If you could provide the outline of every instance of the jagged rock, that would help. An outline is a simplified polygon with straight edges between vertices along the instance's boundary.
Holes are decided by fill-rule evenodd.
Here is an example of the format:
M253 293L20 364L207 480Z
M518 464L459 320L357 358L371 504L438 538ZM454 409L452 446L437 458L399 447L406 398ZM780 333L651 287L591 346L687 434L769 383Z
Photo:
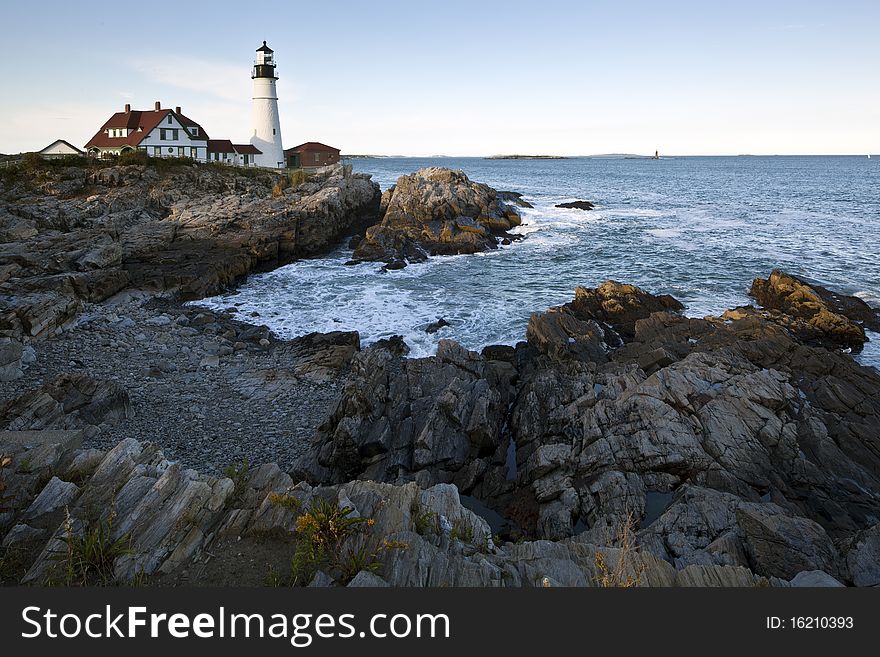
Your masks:
M8 338L0 338L0 382L9 381L19 378L23 374L22 369L22 358L24 351L24 347L19 341Z
M48 383L0 405L0 427L7 430L18 431L53 429L72 429L90 425L98 425L105 422L113 423L128 416L130 409L129 397L124 387L114 382L97 380L83 374L63 374Z
M353 357L360 349L360 338L358 332L346 332L338 331L329 333L311 333L294 340L297 353L297 361L293 369L295 374L315 382L325 381L336 377L339 371L347 367Z
M354 260L372 260L390 263L422 260L429 255L447 255L478 252L497 247L497 235L521 223L519 212L499 199L496 191L486 185L472 182L463 172L434 167L429 167L399 178L394 187L383 196L382 206L384 211L381 223L368 229L353 253Z
M764 309L742 308L727 312L724 317L735 319L754 314L761 316L786 328L799 340L809 344L816 344L833 348L842 347L860 351L866 340L865 329L880 330L880 311L872 308L861 299L838 294L818 285L811 285L800 279L775 269L767 279L755 278L750 293Z
M315 588L329 587L335 585L335 581L329 575L322 571L318 571L313 578L308 587Z
M561 203L554 206L558 208L569 209L577 209L587 211L594 209L594 204L589 201L578 200L580 201L567 202Z
M160 292L171 291L187 298L200 298L219 291L260 266L319 253L333 246L339 238L378 220L380 190L365 174L354 174L341 164L322 173L318 181L273 195L278 176L270 173L248 175L233 168L178 166L159 173L155 169L136 166L97 170L91 178L95 194L62 196L52 182L64 173L52 168L44 173L50 184L31 189L6 191L0 198L0 231L18 240L0 250L0 335L12 337L43 337L64 326L79 313L82 302L99 302L128 287ZM21 213L34 218L42 229L20 231Z
M595 288L576 288L574 300L562 307L571 311L579 319L591 319L609 326L625 340L631 339L635 333L635 325L638 320L645 319L655 312L668 311L680 311L685 307L670 295L653 295L635 286L608 280Z
M349 588L359 588L366 587L373 588L390 586L387 581L375 574L362 570L354 577L348 585Z
M844 585L826 572L819 570L803 571L790 580L791 587L806 587L810 588L821 587L831 588L844 587Z
M530 346L554 360L561 360L569 357L602 362L606 357L607 347L603 341L605 334L601 327L593 320L582 321L564 309L551 309L546 312L532 315L529 320L526 336Z
M22 518L28 521L36 519L66 506L75 500L79 493L79 488L73 483L63 481L57 477L52 477L40 493L23 514Z
M0 547L7 548L14 547L26 543L38 540L46 534L46 530L32 527L26 524L15 524L9 531L3 539L2 543L0 543Z
M854 539L846 560L848 569L851 573L853 583L857 586L880 586L880 524L875 524L874 526L858 534Z
M513 204L522 208L533 208L534 206L523 198L523 194L521 193L510 191L497 191L497 198L502 201Z
M449 322L445 319L441 317L436 321L428 324L424 329L426 333L431 334L437 333L441 328L445 327L450 326Z
M812 570L835 571L837 555L835 547L823 529L816 523L804 518L793 518L774 505L762 505L751 504L740 506L736 515L738 524L743 532L750 560L754 563L756 573L791 580L799 571Z
M313 447L294 470L310 480L340 482L362 474L383 481L409 480L420 471L429 472L432 483L454 477L469 460L494 457L500 446L500 431L511 390L509 365L486 360L448 340L440 340L436 357L401 362L394 353L377 344L352 358L352 375L328 419L319 429Z

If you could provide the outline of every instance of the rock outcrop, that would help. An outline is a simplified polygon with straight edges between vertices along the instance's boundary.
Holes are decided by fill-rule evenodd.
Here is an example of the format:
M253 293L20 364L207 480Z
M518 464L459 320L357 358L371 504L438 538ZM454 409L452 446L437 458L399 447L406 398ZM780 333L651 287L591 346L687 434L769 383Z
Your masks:
M160 169L152 166L124 166L95 169L83 167L51 168L4 182L0 203L0 336L27 340L48 335L75 317L84 302L99 302L126 288L175 293L190 300L216 293L253 270L298 257L314 255L333 246L343 236L378 220L379 187L363 174L352 174L349 167L336 166L317 179L291 187L278 174L213 166L180 166Z
M565 209L577 209L585 211L593 210L595 206L593 202L580 200L578 201L566 202L558 204L554 207Z
M763 308L759 309L748 307L729 311L724 317L734 319L756 314L785 328L801 342L834 348L841 347L860 351L866 341L865 329L880 331L880 310L872 308L860 298L838 294L818 285L811 285L789 274L776 270L766 279L757 278L753 282L750 293Z
M612 586L624 584L643 586L790 586L801 580L829 583L834 578L816 569L800 572L790 581L758 575L739 565L691 565L679 568L627 543L594 543L579 539L498 543L487 520L465 506L455 486L440 483L423 489L413 483L398 486L370 481L354 481L339 485L318 487L295 481L272 464L234 474L234 478L205 476L168 461L155 445L127 439L108 452L85 453L67 432L38 434L23 442L9 434L0 434L0 452L8 456L0 473L13 501L10 511L0 514L0 535L6 559L2 583L73 585L118 583L161 586L194 584L261 585L270 582L317 586ZM342 557L356 550L373 556L364 568L329 568L315 572L291 568L299 542L309 540L296 532L298 520L318 504L367 521L337 546ZM99 542L107 560L85 569L67 566L76 553L77 536Z
M487 348L483 354L468 352L452 342L442 340L436 357L411 360L374 345L355 357L354 374L295 474L315 483L367 479L424 486L451 482L504 518L502 536L605 543L633 521L639 525L638 540L645 550L678 568L705 566L743 567L756 574L788 580L801 571L819 570L840 581L857 581L850 564L858 564L860 581L871 581L872 533L880 514L880 376L843 353L800 341L782 322L753 313L737 318L689 319L677 313L682 306L669 296L655 296L634 287L608 282L594 289L579 289L573 302L532 317L525 342L514 348Z
M382 205L383 217L381 223L368 229L363 239L358 242L353 255L354 261L381 261L385 262L418 261L434 255L447 255L478 252L496 248L499 236L522 222L517 210L500 199L497 192L487 185L473 182L462 172L436 167L429 167L399 178L396 184L383 194Z

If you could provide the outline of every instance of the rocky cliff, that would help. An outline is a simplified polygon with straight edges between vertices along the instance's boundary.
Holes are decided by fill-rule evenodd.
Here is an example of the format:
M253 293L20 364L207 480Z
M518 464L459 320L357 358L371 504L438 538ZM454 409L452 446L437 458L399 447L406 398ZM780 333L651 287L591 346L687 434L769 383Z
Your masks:
M498 237L521 223L520 214L514 207L501 200L495 190L484 184L472 182L463 172L435 167L429 167L399 178L396 184L383 194L382 205L384 212L382 222L368 229L365 236L356 246L353 257L355 261L380 261L403 264L405 260L419 261L433 255L445 255L480 252L497 247Z
M688 319L677 313L680 304L670 297L657 297L631 286L608 282L595 289L579 289L574 302L531 317L525 343L470 352L452 342L442 341L435 357L405 360L380 345L355 356L352 377L295 473L315 483L370 479L398 484L413 481L423 487L451 482L463 493L477 497L504 518L505 536L564 540L571 537L601 545L636 519L640 545L654 556L681 568L691 565L741 566L763 576L788 579L805 570L822 570L843 581L868 581L859 558L849 556L865 531L875 536L880 515L880 375L841 352L811 345L816 338L835 344L840 322L813 325L810 344L805 343L782 302L770 318L756 311L737 318ZM784 295L791 279L777 274L755 286L772 296ZM822 315L833 311L823 300Z
M299 368L328 370L350 363L351 374L309 449L290 474L273 465L229 467L224 476L204 474L167 459L158 446L127 437L105 451L78 446L98 426L125 422L131 402L121 385L83 375L63 375L0 406L0 523L6 582L106 583L113 581L322 585L701 586L880 585L880 376L843 352L803 342L790 323L755 312L738 318L686 319L674 299L610 281L596 288L578 288L574 301L531 317L525 341L515 347L493 346L476 353L444 340L433 358L405 359L397 341L385 341L361 351L353 339L308 337ZM75 556L80 537L105 541L112 557L102 567L71 575L65 565ZM757 285L773 296L784 295L789 278L778 274ZM317 558L311 548L328 543L330 528L346 527ZM850 300L835 294L823 310L835 299L844 317Z
M48 335L76 315L83 302L98 302L126 288L175 293L183 298L197 298L216 293L256 268L326 251L345 235L377 220L380 195L378 185L342 166L326 169L312 179L295 186L275 173L207 165L82 167L27 169L3 177L0 192L0 336L29 339Z

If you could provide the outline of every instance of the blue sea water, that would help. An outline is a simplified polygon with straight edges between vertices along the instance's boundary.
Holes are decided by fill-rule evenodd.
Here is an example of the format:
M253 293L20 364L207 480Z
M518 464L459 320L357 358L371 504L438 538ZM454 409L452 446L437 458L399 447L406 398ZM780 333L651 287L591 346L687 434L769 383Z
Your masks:
M454 338L470 348L522 340L529 314L571 300L575 286L594 286L608 278L636 284L652 292L672 294L684 303L690 316L713 314L750 302L747 293L752 279L778 268L848 294L857 294L873 305L880 305L880 157L760 157L742 156L647 159L578 158L562 160L489 160L478 158L376 158L352 160L355 170L370 173L384 190L402 175L431 164L463 169L471 178L499 189L521 192L536 208L524 211L523 240L489 253L438 258L384 274L377 263L345 267L351 253L342 246L328 257L301 261L251 278L237 291L204 302L216 308L236 307L244 319L254 313L281 337L292 337L312 331L359 330L364 344L396 334L403 335L416 356L433 354L439 338ZM579 198L597 203L593 212L557 209L555 204ZM880 335L875 335L861 358L865 363L880 364ZM452 324L431 336L422 329L440 316Z

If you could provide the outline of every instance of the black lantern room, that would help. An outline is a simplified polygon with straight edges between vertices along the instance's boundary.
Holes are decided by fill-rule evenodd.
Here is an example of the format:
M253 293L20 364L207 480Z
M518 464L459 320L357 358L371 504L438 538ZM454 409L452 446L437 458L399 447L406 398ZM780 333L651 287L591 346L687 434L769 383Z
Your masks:
M278 79L275 74L274 51L268 47L264 40L262 46L256 50L256 55L255 62L252 74L252 78L265 78Z

